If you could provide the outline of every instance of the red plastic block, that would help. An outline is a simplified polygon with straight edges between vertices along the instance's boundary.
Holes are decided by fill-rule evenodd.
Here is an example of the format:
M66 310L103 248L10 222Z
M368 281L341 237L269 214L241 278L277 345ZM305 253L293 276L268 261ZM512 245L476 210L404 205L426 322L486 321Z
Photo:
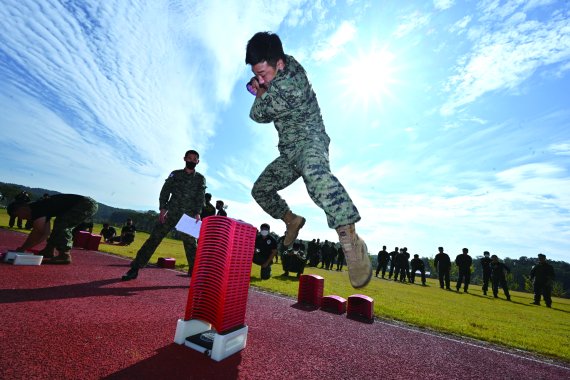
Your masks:
M86 243L84 247L85 249L90 250L97 251L99 247L99 244L101 240L101 235L94 234L90 234Z
M253 255L255 248L256 228L244 222L221 216L211 216L204 220L201 227L194 267L191 280L185 316L184 320L197 319L210 323L217 332L221 334L237 327L245 325L245 317Z
M339 314L345 313L347 309L347 300L342 297L335 295L331 295L322 297L322 302L321 309L327 311Z
M317 275L310 274L308 275L301 275L299 280L298 297L298 302L312 305L320 307L322 302L324 285L324 278Z
M348 296L347 316L358 317L362 317L369 320L373 320L374 300L370 297L360 294Z
M175 264L176 262L175 258L167 258L162 257L158 258L157 264L159 267L166 268L175 268Z
M84 231L79 231L74 235L74 239L73 246L77 248L85 248L91 236L90 232Z

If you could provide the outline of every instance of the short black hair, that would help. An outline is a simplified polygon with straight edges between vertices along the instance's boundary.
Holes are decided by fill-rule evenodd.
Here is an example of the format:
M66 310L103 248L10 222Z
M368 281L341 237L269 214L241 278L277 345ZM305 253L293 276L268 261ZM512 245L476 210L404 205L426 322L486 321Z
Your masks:
M186 158L189 154L193 154L197 156L198 159L199 157L199 153L195 150L188 150L185 154L185 156Z
M270 225L266 223L262 223L264 224L261 224L260 229L265 229L270 230Z
M281 41L278 35L270 32L258 32L247 42L245 63L252 66L265 61L273 67L275 67L279 59L285 60L286 58Z

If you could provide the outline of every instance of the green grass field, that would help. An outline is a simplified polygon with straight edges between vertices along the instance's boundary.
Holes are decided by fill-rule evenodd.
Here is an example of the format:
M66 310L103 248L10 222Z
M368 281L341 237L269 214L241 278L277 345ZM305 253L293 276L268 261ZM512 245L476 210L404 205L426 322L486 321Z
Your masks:
M460 336L466 336L510 347L529 351L570 362L570 299L553 298L553 309L531 305L532 294L511 291L512 302L507 302L500 289L498 299L482 295L481 286L471 285L469 294L441 290L436 280L428 279L428 286L412 285L374 278L365 289L356 290L350 286L346 267L343 272L330 271L314 268L306 268L305 274L316 274L325 278L324 295L336 294L345 298L353 294L364 294L374 298L374 315L381 319L401 321L423 328ZM252 286L293 297L297 297L298 281L293 275L287 278L281 277L282 269L280 264L273 266L272 278L261 282L259 266L253 265L251 280ZM181 241L165 239L154 254L152 263L155 263L158 257L175 257L178 269L188 270ZM134 244L127 246L100 244L101 251L132 258L149 235L138 231ZM5 210L1 209L0 214L0 225L7 229L8 219ZM101 231L102 225L95 225L94 233Z

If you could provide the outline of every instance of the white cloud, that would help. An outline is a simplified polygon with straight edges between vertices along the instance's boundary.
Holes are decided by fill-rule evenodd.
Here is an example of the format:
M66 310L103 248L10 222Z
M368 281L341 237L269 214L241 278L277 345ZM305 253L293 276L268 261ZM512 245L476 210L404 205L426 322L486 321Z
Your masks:
M570 18L566 15L555 12L550 18L543 22L535 20L529 20L521 16L510 17L508 24L504 24L504 20L489 26L486 33L478 33L472 52L458 60L455 74L448 80L446 87L451 93L450 97L441 109L442 114L447 115L452 114L456 109L474 101L487 92L505 89L514 89L533 74L538 69L544 66L570 60ZM514 16L503 12L503 17ZM512 6L507 9L516 8Z
M396 38L401 38L424 26L428 25L431 17L427 14L423 14L418 11L403 17L402 19L402 23L400 23L393 34Z
M328 61L341 52L344 46L356 38L357 30L353 23L348 21L343 21L330 37L327 38L316 50L311 56L317 61Z
M434 3L434 7L438 10L445 10L451 8L454 4L455 1L453 0L434 0L433 3Z
M547 148L552 152L557 155L566 156L570 156L570 142L563 142L565 143L552 144Z

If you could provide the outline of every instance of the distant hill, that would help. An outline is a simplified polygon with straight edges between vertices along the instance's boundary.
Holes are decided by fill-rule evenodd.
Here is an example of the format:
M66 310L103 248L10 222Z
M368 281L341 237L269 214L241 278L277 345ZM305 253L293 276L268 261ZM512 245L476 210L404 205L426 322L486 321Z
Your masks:
M102 223L107 222L113 225L121 225L129 218L133 219L138 231L149 231L156 220L158 214L153 211L149 211L145 212L128 209L124 209L110 206L98 202L98 210L93 219L94 223ZM22 191L26 191L29 194L32 201L39 199L45 194L51 195L60 194L59 192L42 188L33 188L16 184L0 182L0 206L5 207L14 200L15 196Z

